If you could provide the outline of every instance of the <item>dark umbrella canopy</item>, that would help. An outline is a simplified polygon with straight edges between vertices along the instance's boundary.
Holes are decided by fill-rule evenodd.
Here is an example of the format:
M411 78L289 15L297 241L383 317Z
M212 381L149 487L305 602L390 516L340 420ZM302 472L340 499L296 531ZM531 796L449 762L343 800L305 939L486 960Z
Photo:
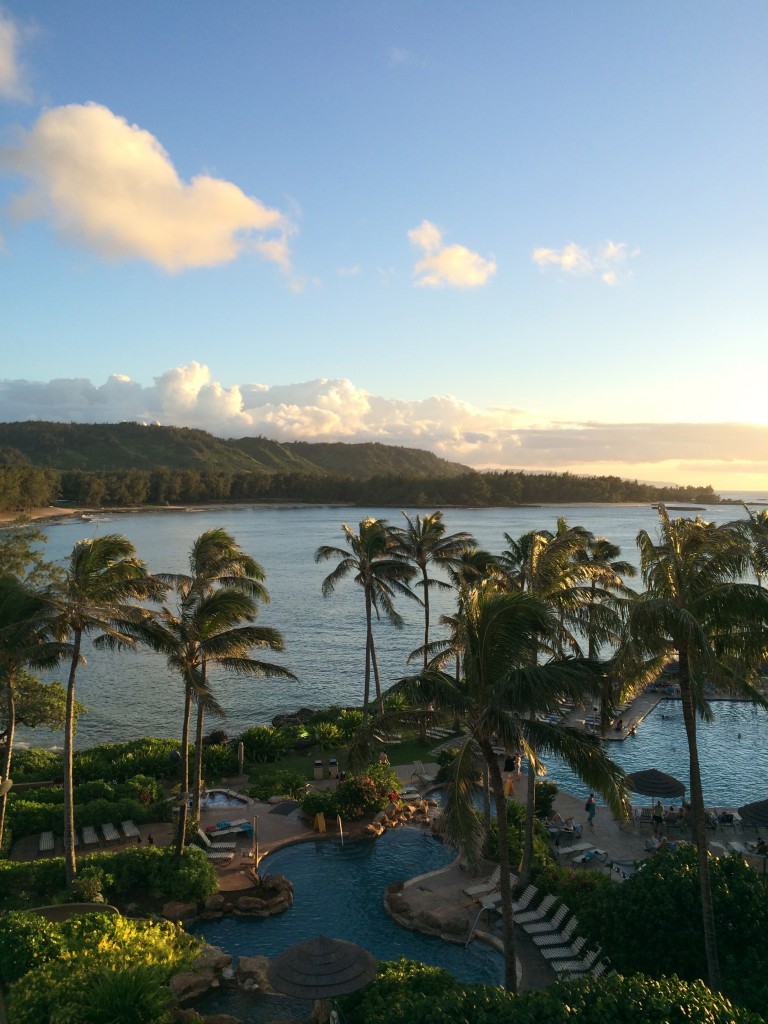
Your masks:
M290 996L312 1000L329 999L356 991L371 981L376 976L377 962L369 952L348 941L320 936L291 947L273 960L268 969L268 980L275 990Z
M758 827L768 827L768 800L762 800L742 806L738 810L743 824L752 825Z
M632 791L646 796L667 798L683 796L686 790L685 785L674 777L655 769L650 769L632 773L627 776L627 786Z

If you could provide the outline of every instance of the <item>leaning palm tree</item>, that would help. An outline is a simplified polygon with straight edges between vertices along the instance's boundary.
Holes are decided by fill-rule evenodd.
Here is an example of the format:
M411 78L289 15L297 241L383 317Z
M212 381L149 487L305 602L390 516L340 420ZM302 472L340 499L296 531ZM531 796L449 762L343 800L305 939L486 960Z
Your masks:
M554 707L562 696L582 687L587 666L574 661L532 666L533 656L538 649L540 636L553 629L552 614L542 602L528 593L498 591L492 583L466 593L459 631L463 652L464 677L458 682L448 674L427 670L434 700L441 709L460 715L465 729L449 779L443 816L446 838L457 847L462 858L471 865L476 863L487 837L474 810L472 796L483 767L487 770L495 806L499 841L506 989L516 992L515 937L512 911L506 801L500 765L494 748L498 744L510 749L523 749L536 769L539 750L562 755L594 790L604 795L617 814L623 811L623 772L609 760L595 737L540 721L530 714L533 709ZM409 680L402 680L396 688L408 690Z
M350 550L328 545L319 546L314 555L316 562L338 559L339 564L322 582L322 596L329 597L340 582L350 576L363 590L365 602L366 646L363 708L364 722L368 719L370 696L370 677L373 670L379 714L385 713L373 632L373 613L378 619L382 610L391 624L402 629L403 619L394 607L394 597L399 595L418 600L407 585L415 571L398 550L389 525L384 519L367 518L360 522L357 534L345 523L342 528Z
M263 584L265 577L264 570L258 562L242 550L232 536L224 528L213 528L200 535L194 542L189 553L189 574L158 574L158 579L178 594L181 604L191 605L217 587L235 589L250 596L256 602L268 603L269 596ZM200 667L200 687L192 694L198 693L195 738L195 755L192 792L192 814L199 819L202 784L202 757L204 722L206 709L221 715L221 709L209 692L207 680L207 663L203 657ZM183 746L185 762L187 757L187 748Z
M78 541L66 561L63 579L50 587L49 596L55 607L59 639L67 642L70 665L68 677L64 745L64 845L67 885L71 884L77 871L74 840L73 783L73 747L75 712L75 688L77 669L86 662L82 654L83 637L90 634L101 634L96 639L115 647L135 646L131 633L148 614L139 603L160 596L163 587L147 572L145 565L137 557L133 545L122 535L108 534L100 537Z
M0 693L4 698L4 709L2 715L5 725L1 738L4 751L3 762L0 771L0 781L10 778L15 732L17 722L16 689L23 681L27 667L42 668L53 667L63 656L64 648L54 640L53 608L42 593L26 585L13 576L2 576L0 580ZM7 800L7 793L0 795L0 847L2 846Z
M403 528L393 528L392 533L397 542L397 550L406 560L414 565L422 578L415 585L421 589L424 615L423 668L427 668L430 630L430 590L450 590L450 584L438 578L429 576L428 570L430 565L445 568L459 568L462 555L467 551L476 547L475 539L467 531L446 535L442 512L438 510L421 518L418 514L413 520L403 511L407 526Z
M283 638L277 629L253 625L257 610L256 602L250 595L234 588L222 588L196 593L192 596L183 584L177 592L178 602L176 607L164 606L153 616L152 621L142 625L136 636L166 657L168 668L180 675L184 689L184 704L181 745L182 794L189 791L189 765L187 756L192 708L194 704L204 705L206 710L221 714L222 710L211 690L208 677L208 666L215 666L232 675L241 676L295 679L295 675L283 666L253 658L253 649L284 650Z
M656 543L644 529L637 536L645 591L629 608L626 641L617 654L618 668L625 662L630 669L644 660L654 659L657 666L678 659L678 677L689 755L690 793L693 816L709 987L716 992L720 987L720 972L710 883L704 803L697 740L697 718L711 719L712 712L705 696L706 683L768 707L767 703L751 685L757 666L766 655L763 628L768 621L768 592L741 579L749 564L749 549L743 534L734 524L716 526L699 518L671 520L664 506L660 506L660 539Z

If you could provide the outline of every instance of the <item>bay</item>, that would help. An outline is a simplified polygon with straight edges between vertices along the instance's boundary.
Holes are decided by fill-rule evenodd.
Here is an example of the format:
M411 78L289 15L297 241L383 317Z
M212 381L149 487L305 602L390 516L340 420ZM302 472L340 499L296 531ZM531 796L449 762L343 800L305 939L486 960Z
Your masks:
M280 629L287 648L281 656L265 652L264 659L278 661L294 671L298 681L232 678L223 673L212 673L212 688L227 714L221 723L209 717L208 728L221 727L232 736L255 724L268 724L274 715L304 706L319 708L332 704L359 705L362 699L365 640L363 592L350 579L342 582L331 598L322 598L321 584L336 562L315 563L314 554L319 545L346 547L340 524L347 522L357 532L358 522L369 516L385 518L395 525L404 522L399 510L379 508L241 506L141 513L108 514L91 521L76 518L47 525L47 558L64 560L78 539L117 531L130 539L151 572L186 572L189 550L195 538L211 527L223 527L264 567L271 603L260 610L259 623ZM88 710L77 725L77 748L149 735L180 737L183 687L178 677L168 671L162 658L148 651L119 653L97 651L86 643L87 665L79 670L76 695ZM636 533L643 528L655 536L659 515L648 505L592 505L447 509L444 514L447 532L469 531L481 546L497 554L505 548L504 532L515 538L532 529L556 529L558 515L620 545L624 559L637 564ZM400 599L397 606L406 623L399 631L383 620L375 625L382 684L388 686L409 671L408 654L422 642L423 620L420 605ZM432 602L432 638L439 637L438 615L454 611L454 594L434 592ZM38 746L61 745L61 735L41 729L20 730L18 740ZM710 521L723 522L747 515L739 506L709 506L701 514ZM409 509L410 516L433 509ZM65 680L61 670L48 677Z

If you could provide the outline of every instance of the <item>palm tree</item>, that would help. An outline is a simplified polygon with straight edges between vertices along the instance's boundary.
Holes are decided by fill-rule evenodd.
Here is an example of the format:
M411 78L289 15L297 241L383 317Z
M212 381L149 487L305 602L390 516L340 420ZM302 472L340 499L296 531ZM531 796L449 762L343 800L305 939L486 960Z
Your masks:
M5 692L5 728L2 738L4 753L0 781L10 779L17 716L16 701L16 687L23 682L23 677L28 667L52 667L62 658L63 648L53 640L52 618L53 608L42 593L31 588L12 576L2 576L0 580L0 690ZM2 845L7 799L7 792L0 795L0 848Z
M255 659L251 655L255 648L282 651L284 647L283 639L278 630L253 625L258 607L253 597L234 587L192 591L182 582L176 591L178 598L177 608L164 606L155 614L151 623L145 624L137 634L146 643L165 655L169 668L179 674L184 686L184 706L181 744L182 794L189 791L188 749L192 704L204 705L207 710L222 713L221 708L211 691L207 675L208 665L214 665L232 675L295 679L295 675L283 666Z
M407 524L406 528L394 528L392 532L397 541L397 549L402 556L416 567L421 576L416 586L421 588L424 617L423 667L427 669L430 625L430 589L449 590L451 585L435 577L429 577L428 568L430 564L445 568L459 569L462 554L477 545L474 539L467 531L446 535L442 511L438 510L421 518L418 514L413 521L406 513L402 512Z
M742 531L732 523L718 527L699 518L671 520L664 506L660 506L660 538L657 544L644 529L637 536L645 592L630 606L625 647L618 652L619 665L651 658L662 664L678 659L678 676L689 755L691 801L693 816L709 987L714 991L720 990L720 972L710 885L704 802L697 742L697 718L711 719L712 712L705 696L706 683L768 706L749 682L765 653L762 628L768 621L768 594L757 586L740 580L749 564L749 548Z
M414 576L414 570L399 551L389 526L384 519L366 518L359 523L359 532L355 533L346 523L341 526L350 550L327 545L319 547L315 553L315 563L338 558L339 564L322 582L322 595L327 598L334 592L339 582L351 575L364 592L366 625L366 648L363 707L364 722L367 722L370 697L370 677L373 670L379 714L384 714L383 700L373 633L373 612L378 619L382 611L395 628L402 628L403 620L394 607L394 598L397 594L418 600L406 583Z
M181 604L191 604L213 591L214 587L232 588L248 595L256 602L268 603L269 596L263 584L265 573L260 564L242 550L231 535L221 527L206 531L195 540L189 554L189 574L158 574L158 579L178 594ZM192 789L192 814L199 819L202 782L202 755L204 722L206 707L216 713L222 712L209 693L207 701L201 695L208 692L207 679L207 663L203 657L200 667L200 691L201 699L197 700L197 718L195 734L195 750L194 781ZM187 748L183 745L185 762L187 757Z
M602 793L618 814L623 810L622 771L611 762L595 737L527 717L534 708L554 707L563 695L582 685L583 665L566 661L540 666L532 664L541 637L553 629L552 614L536 596L519 592L501 592L492 584L475 588L466 594L459 628L465 677L459 682L443 672L427 670L439 707L461 715L465 730L449 781L443 815L446 836L470 865L477 862L485 837L471 798L482 767L487 769L495 805L499 840L506 989L516 992L515 944L508 843L507 808L500 765L494 749L496 744L526 752L535 767L540 749L562 755L595 791ZM396 685L408 687L407 679Z
M638 572L631 562L620 559L622 549L604 537L594 537L590 535L582 549L576 553L576 559L583 568L586 576L585 585L589 594L585 597L583 630L588 640L588 656L592 661L597 658L601 647L606 644L618 644L622 623L622 612L628 599L635 595L624 583L624 577L633 578ZM624 699L629 681L619 679L613 672L606 672L603 677L604 683L600 693L600 717L602 730L608 728L618 698Z
M82 640L85 635L96 633L105 645L118 647L135 646L132 631L148 613L137 603L158 597L162 592L162 587L147 571L143 563L137 558L133 545L122 535L108 534L99 537L77 541L66 563L63 581L53 583L48 593L55 606L59 639L67 641L70 664L68 677L64 745L64 843L67 884L71 884L77 871L74 840L73 789L73 747L75 712L75 688L77 668L86 662L82 655Z

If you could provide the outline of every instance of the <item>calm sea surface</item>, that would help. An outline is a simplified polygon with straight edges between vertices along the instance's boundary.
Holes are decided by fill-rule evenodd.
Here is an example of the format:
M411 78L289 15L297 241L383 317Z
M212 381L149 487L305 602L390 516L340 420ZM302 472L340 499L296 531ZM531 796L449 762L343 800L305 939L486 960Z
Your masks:
M191 542L208 528L223 526L266 570L271 602L260 611L259 622L280 629L287 645L283 655L265 654L265 659L282 662L298 676L298 682L211 676L215 692L228 717L220 725L233 736L251 725L269 723L275 714L305 706L313 707L362 702L365 630L362 590L347 579L329 599L322 598L321 582L337 563L315 564L313 554L320 544L345 547L341 526L345 521L354 527L366 516L384 517L396 525L404 520L397 509L325 507L208 509L174 512L107 515L97 522L71 521L48 525L48 558L63 559L78 539L114 531L127 535L152 572L185 572ZM164 660L148 651L120 654L87 650L88 664L79 671L76 696L89 709L78 725L78 747L148 735L180 736L182 692L180 679L167 671ZM505 548L504 532L516 537L532 529L555 529L558 515L618 544L625 558L637 564L636 533L643 528L655 535L659 518L650 506L577 505L511 509L461 509L445 511L447 532L470 531L481 546L497 554ZM377 624L377 648L384 686L408 672L407 655L421 643L423 624L419 605L402 599L397 606L407 622L401 631L383 621ZM60 735L42 730L22 731L18 739L38 745L60 744ZM439 636L438 613L453 611L453 594L433 596L433 638ZM706 508L705 518L719 522L746 516L739 506ZM65 679L61 671L52 678Z

